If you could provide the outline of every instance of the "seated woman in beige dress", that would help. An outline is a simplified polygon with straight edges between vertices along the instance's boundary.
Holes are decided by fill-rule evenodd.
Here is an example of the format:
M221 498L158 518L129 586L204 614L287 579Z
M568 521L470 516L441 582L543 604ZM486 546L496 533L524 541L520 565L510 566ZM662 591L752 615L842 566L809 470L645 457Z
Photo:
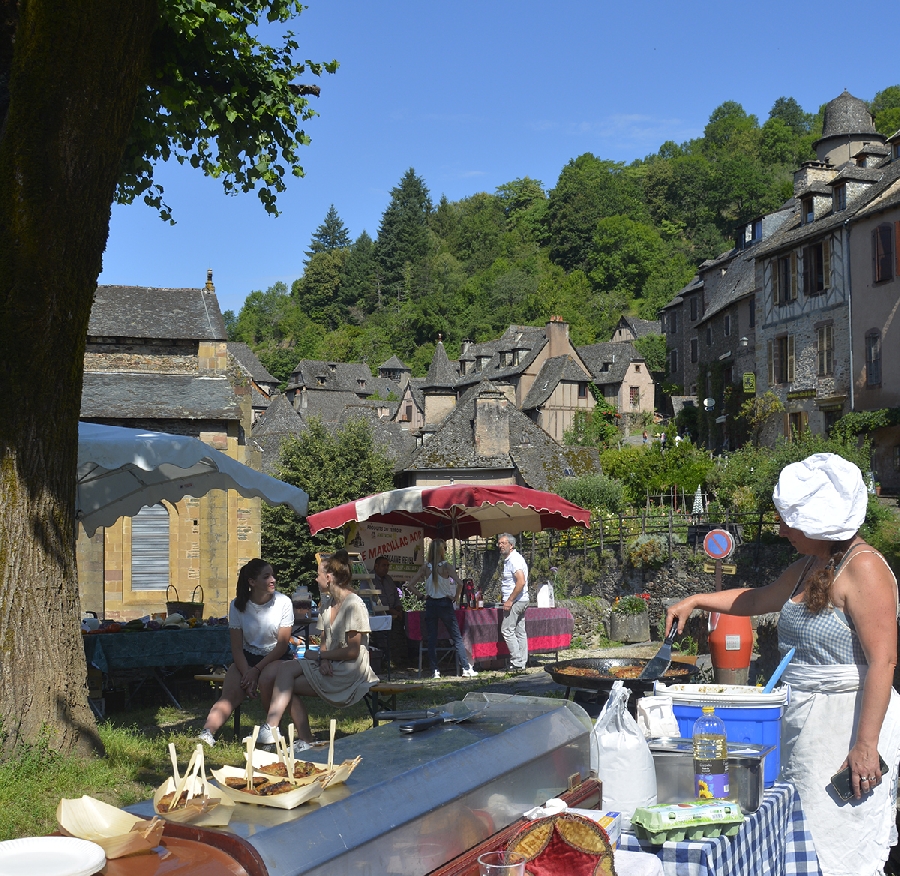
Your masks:
M296 748L299 752L307 748L313 739L303 697L317 696L338 707L346 707L358 702L379 679L370 668L368 656L369 618L364 602L350 589L351 569L347 552L342 550L319 563L317 580L323 600L317 627L321 643L318 653L308 652L305 658L284 663L278 668L266 722L261 729L259 740L262 745L273 740L282 717L289 704L299 738Z

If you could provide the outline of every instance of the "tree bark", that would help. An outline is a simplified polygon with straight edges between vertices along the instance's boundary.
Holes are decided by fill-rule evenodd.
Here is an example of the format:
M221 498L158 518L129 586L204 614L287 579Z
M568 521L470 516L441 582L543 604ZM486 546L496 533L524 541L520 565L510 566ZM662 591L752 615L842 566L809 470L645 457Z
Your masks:
M9 81L6 119L0 119L0 380L6 407L0 421L0 749L8 754L25 743L45 742L59 751L98 748L99 742L87 699L85 665L79 627L80 611L74 555L74 486L86 332L109 225L111 205L140 88L146 80L151 39L159 16L155 0L20 0L12 16L12 0L2 0L3 23L14 22L12 53L0 51L0 82Z

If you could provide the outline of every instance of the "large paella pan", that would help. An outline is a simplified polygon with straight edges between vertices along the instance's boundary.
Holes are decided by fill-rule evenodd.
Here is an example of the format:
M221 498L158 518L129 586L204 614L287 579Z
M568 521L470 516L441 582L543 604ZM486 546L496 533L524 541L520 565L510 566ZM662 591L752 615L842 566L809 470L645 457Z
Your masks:
M625 686L635 694L643 694L653 691L654 681L637 678L650 660L646 659L596 657L598 658L577 658L544 666L544 670L549 673L554 682L567 688L604 692L608 693L616 680L622 680ZM661 679L669 683L680 683L689 682L698 671L696 666L688 663L673 662Z

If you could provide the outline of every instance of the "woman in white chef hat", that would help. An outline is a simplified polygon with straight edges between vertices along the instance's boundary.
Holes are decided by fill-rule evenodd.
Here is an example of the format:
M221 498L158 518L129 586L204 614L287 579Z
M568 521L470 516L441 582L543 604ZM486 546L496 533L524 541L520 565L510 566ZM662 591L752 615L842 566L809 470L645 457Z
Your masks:
M797 650L782 679L791 686L791 699L782 721L782 779L796 784L824 876L883 874L883 865L896 838L895 807L898 762L900 758L900 698L891 685L897 658L898 584L885 559L861 538L858 531L865 518L868 496L859 468L836 454L820 453L784 467L772 497L781 519L780 532L801 555L774 583L758 588L735 589L692 596L668 608L666 631L676 622L680 631L694 608L748 616L780 611L779 648L783 655L793 646ZM852 799L843 802L830 786L831 777L849 765ZM879 754L889 767L883 774L879 762Z

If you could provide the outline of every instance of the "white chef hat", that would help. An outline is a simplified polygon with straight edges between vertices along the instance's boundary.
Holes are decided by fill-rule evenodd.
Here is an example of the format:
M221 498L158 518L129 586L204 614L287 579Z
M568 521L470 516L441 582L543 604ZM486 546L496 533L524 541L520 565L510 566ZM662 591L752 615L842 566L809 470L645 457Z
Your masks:
M773 494L773 501L784 523L812 539L840 541L852 538L864 521L868 499L867 492L859 467L834 453L817 453L800 462L790 464L783 469Z

